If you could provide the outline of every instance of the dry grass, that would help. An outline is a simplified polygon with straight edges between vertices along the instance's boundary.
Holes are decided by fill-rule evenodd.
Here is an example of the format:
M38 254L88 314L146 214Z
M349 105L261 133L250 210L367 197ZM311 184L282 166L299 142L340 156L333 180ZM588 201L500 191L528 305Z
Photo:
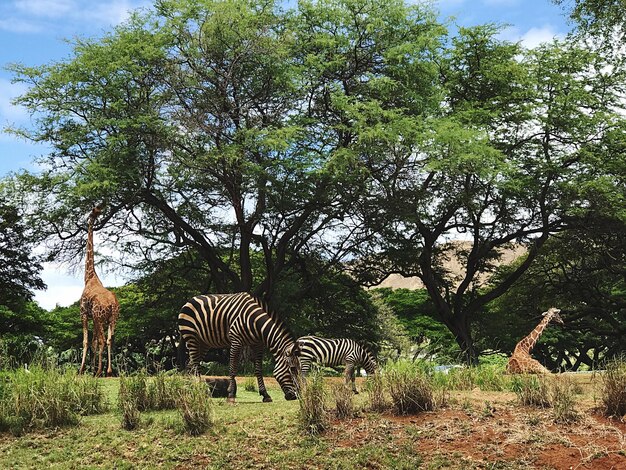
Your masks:
M335 416L339 419L346 419L354 417L355 413L354 400L354 393L350 386L342 383L332 385L331 392L332 396L335 406L334 405Z
M623 419L626 415L626 360L622 359L607 363L606 370L602 377L602 402L605 415L618 417Z

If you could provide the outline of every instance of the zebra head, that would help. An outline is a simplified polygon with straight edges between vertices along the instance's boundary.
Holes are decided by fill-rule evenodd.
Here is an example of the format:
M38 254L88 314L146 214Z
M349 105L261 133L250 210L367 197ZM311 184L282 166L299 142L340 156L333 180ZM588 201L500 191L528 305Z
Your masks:
M377 363L373 355L370 351L363 347L362 358L362 365L366 372L368 376L375 374L378 367Z
M286 400L294 400L298 398L297 376L295 376L293 370L300 367L299 358L293 354L294 343L286 347L276 358L276 364L274 370L274 376L282 389Z

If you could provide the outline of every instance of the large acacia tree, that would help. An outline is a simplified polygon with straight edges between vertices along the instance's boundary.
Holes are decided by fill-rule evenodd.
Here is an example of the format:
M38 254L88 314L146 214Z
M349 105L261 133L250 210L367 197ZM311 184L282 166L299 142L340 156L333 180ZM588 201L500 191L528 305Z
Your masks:
M392 74L407 74L419 68L441 32L431 12L396 1L384 3L358 0L303 3L298 11L283 12L271 1L159 0L152 14L136 17L99 40L79 40L70 59L37 67L14 66L16 77L30 88L17 102L34 112L35 127L17 131L30 139L52 144L52 152L42 158L42 173L21 175L22 191L32 196L30 221L58 259L77 259L84 246L85 214L93 204L105 202L106 208L96 228L125 255L117 260L130 265L134 260L153 261L186 249L197 251L210 267L211 289L219 291L255 290L271 295L274 282L298 253L322 252L324 260L338 262L350 248L354 208L366 188L352 149L360 134L344 110L348 96L352 105L378 91L372 84ZM252 260L254 251L264 254L256 279ZM416 75L411 82L421 84L422 75Z

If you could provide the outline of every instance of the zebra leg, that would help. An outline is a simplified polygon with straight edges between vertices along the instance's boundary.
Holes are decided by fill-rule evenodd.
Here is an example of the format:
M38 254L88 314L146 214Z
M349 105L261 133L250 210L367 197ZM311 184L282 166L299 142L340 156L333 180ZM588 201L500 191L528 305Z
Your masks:
M345 376L345 381L346 385L349 385L351 381L351 383L353 392L358 395L358 392L355 385L354 368L354 364L350 363L346 363Z
M193 338L189 338L186 342L189 354L189 361L187 365L187 369L191 374L196 375L200 375L199 365L206 351L198 343L198 341Z
M254 372L257 379L259 393L263 398L262 402L272 402L272 399L269 395L266 389L264 382L262 371L263 347L262 345L259 347L254 349Z
M231 403L235 403L235 400L237 388L236 380L235 378L237 370L242 347L241 343L237 342L232 342L230 350L229 375L230 383L228 389L228 396L227 401Z

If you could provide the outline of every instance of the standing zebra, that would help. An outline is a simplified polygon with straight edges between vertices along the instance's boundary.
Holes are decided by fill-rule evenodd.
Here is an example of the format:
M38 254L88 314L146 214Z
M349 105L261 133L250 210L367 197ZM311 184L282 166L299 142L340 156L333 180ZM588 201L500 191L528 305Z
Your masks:
M332 367L345 364L345 379L347 385L351 380L353 392L357 393L354 374L355 367L362 366L366 371L368 375L374 374L378 365L371 353L352 339L329 339L313 336L305 336L297 339L294 347L287 352L300 360L302 374L307 374L310 369L312 363L316 363L327 366ZM295 360L292 364L298 364Z
M254 371L258 382L259 394L263 396L263 403L272 401L265 387L262 374L262 360L264 348L268 348L276 360L274 375L281 387L287 400L296 399L295 387L290 372L289 360L296 360L284 354L287 347L293 347L294 343L293 337L282 322L270 315L254 297L246 292L233 294L200 295L189 300L181 309L178 319L178 325L181 336L189 352L189 367L196 372L199 362L208 349L230 347L229 367L230 383L228 389L228 401L234 402L237 388L235 377L242 348L247 345L252 348L254 360Z

